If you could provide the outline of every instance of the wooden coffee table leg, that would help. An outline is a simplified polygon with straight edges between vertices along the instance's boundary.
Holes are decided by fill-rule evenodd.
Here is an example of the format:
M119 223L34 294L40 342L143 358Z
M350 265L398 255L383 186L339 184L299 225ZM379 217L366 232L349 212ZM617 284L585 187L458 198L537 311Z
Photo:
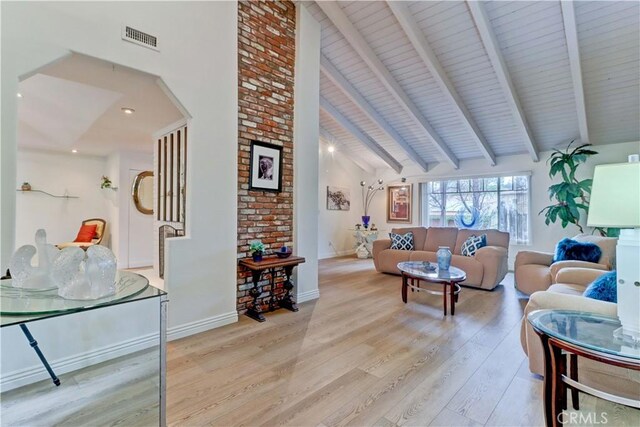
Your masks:
M407 303L407 292L408 282L407 284L408 279L406 275L406 274L403 273L402 276L402 299L405 304Z
M444 316L448 315L447 314L447 284L445 283L443 283L443 298Z
M455 285L452 281L450 284L449 282L450 298L450 308L452 317L455 313Z

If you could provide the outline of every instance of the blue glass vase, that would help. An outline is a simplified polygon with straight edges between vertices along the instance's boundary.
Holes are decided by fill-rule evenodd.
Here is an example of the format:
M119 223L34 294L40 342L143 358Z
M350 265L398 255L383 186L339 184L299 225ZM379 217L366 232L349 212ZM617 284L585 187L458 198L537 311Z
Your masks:
M368 215L366 215L361 217L362 221L362 223L365 229L368 229L369 224L370 220L370 216Z
M437 258L438 266L439 270L449 270L452 254L449 247L444 246L440 246L436 254Z

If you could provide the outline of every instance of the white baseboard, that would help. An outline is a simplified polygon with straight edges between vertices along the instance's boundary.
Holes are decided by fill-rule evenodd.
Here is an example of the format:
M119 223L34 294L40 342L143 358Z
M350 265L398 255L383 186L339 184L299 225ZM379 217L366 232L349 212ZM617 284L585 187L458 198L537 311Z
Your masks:
M303 292L298 294L296 300L297 303L301 303L307 301L318 299L320 295L319 290L320 289L314 289L314 290Z
M56 360L49 360L50 365L58 376L63 374L139 351L158 345L159 341L158 334L149 334L111 345ZM236 311L167 329L167 339L171 340L184 337L238 321L238 315ZM32 366L2 375L0 379L0 391L2 392L50 378L42 364L37 364Z
M159 341L158 335L154 333L138 337L100 348L49 362L57 376L70 372L89 366L152 347L158 345ZM50 378L47 372L42 364L38 364L3 375L0 379L0 391L4 392L19 387L39 381Z
M238 322L238 313L235 311L192 322L169 328L167 331L167 338L169 341L181 338L233 323Z
M356 254L354 249L348 249L350 250L345 250L341 251L322 254L319 254L318 259L326 259Z

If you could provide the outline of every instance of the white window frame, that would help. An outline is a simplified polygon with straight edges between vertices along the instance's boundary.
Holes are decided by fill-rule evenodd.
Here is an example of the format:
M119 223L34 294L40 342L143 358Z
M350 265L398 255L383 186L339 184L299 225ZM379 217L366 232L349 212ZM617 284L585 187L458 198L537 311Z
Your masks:
M531 191L531 171L519 172L495 174L485 174L462 176L448 176L436 177L420 183L420 217L422 226L429 227L430 219L429 209L423 204L428 203L428 198L432 182L438 182L456 180L497 178L498 179L497 196L498 222L498 228L500 223L499 217L500 195L500 178L505 177L525 176L527 179L527 204L528 208L527 219L527 241L512 241L509 245L531 246L533 242L532 230L531 209L532 198Z

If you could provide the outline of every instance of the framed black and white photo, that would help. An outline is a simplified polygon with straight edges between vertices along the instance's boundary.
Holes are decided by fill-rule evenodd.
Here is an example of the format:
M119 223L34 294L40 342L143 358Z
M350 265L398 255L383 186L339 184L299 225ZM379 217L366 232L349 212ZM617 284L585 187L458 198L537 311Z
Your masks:
M251 141L250 164L250 179L249 190L257 190L277 192L281 192L282 188L282 147L275 145L258 141Z
M327 186L327 210L350 211L350 189L343 187Z

